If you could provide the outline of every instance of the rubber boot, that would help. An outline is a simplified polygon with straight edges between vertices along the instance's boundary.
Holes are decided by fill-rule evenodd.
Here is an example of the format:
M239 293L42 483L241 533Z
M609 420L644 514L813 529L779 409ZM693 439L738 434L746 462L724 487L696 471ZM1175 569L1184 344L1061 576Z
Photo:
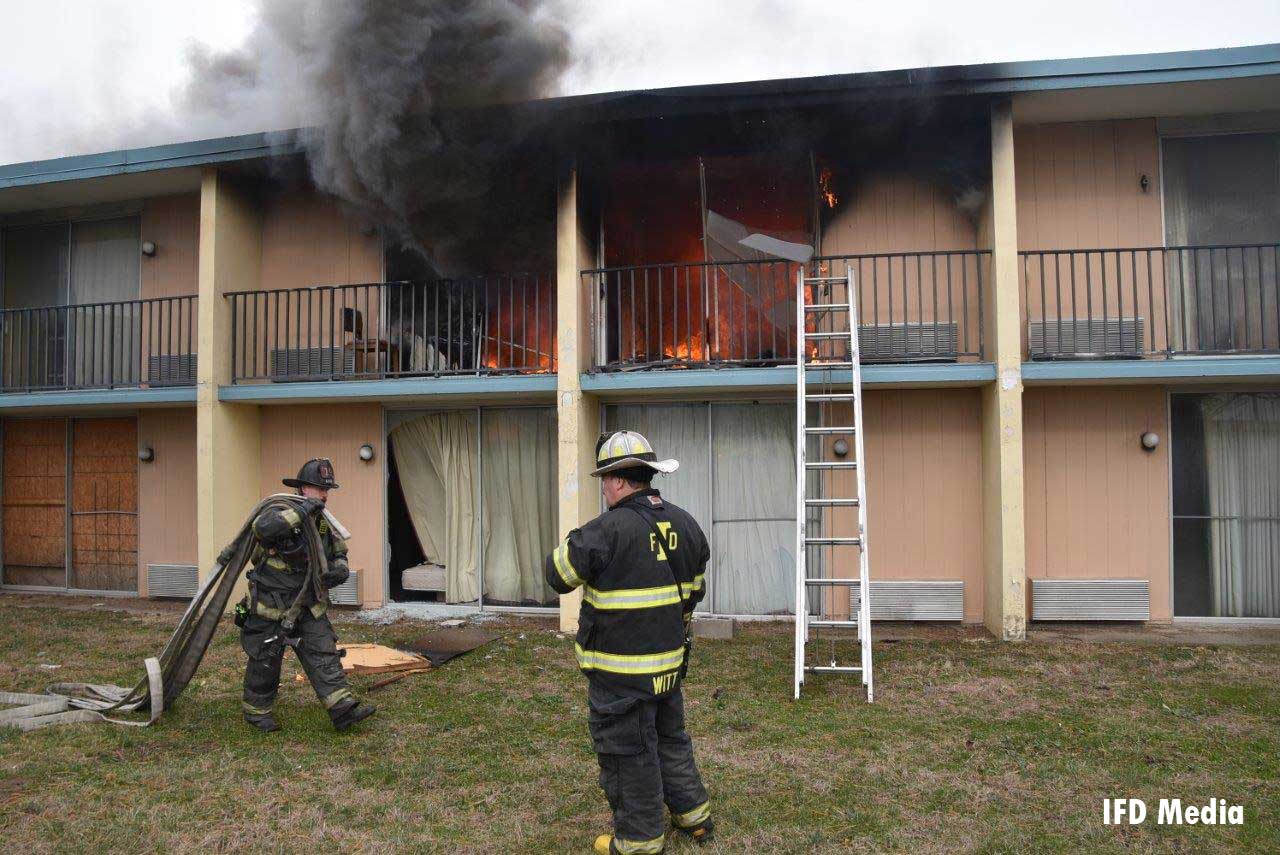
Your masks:
M256 715L245 713L244 720L252 726L264 732L274 732L281 729L279 725L271 713Z
M597 837L593 844L593 852L597 855L611 855L612 851L612 835L608 834L602 834Z
M696 826L686 827L681 826L673 823L674 828L678 831L688 836L700 845L710 842L714 837L714 822L709 819L705 822Z
M329 710L332 722L337 731L345 731L357 723L373 715L376 711L376 707L367 703L362 703L352 698L347 698L337 704Z

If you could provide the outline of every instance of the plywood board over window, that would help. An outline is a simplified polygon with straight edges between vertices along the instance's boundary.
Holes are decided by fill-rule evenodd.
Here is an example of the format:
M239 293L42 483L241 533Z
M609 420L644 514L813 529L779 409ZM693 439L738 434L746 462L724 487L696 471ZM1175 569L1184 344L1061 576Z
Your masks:
M137 424L134 418L78 420L72 424L72 488L71 505L72 561L68 585L74 589L132 591L137 587Z
M3 453L3 580L5 584L64 587L66 583L65 560L66 556L65 521L66 491L66 436L65 421L60 419L6 420L4 424Z

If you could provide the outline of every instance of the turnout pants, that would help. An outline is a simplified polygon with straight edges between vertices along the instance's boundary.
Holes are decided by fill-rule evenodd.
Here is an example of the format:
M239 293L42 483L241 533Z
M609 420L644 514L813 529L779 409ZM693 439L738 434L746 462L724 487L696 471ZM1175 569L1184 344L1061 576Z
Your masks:
M247 715L262 715L270 712L278 691L283 657L287 645L280 623L256 614L249 614L241 631L242 646L248 657L244 681L243 708ZM294 628L294 637L299 639L295 652L316 694L327 709L351 696L337 648L337 637L326 614L316 618L304 608Z
M613 813L614 847L618 853L660 853L664 848L667 825L663 805L670 811L673 823L689 829L704 824L710 817L709 800L695 763L692 742L686 731L682 693L679 688L664 698L649 700L625 697L592 680L588 688L589 726L600 769L600 782Z

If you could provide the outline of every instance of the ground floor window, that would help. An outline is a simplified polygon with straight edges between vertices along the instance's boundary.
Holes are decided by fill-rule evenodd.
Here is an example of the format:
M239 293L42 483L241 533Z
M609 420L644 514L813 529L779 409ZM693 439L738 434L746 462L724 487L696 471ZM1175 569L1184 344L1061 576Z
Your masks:
M433 600L447 603L538 606L556 604L557 594L543 581L542 560L555 546L557 531L556 413L550 407L390 414L389 444L391 451L388 502L391 596L397 600Z
M1172 467L1174 559L1174 610L1175 616L1280 618L1280 393L1179 394L1172 397Z
M137 426L135 417L87 419L6 419L3 423L2 571L4 584L70 590L126 592L137 591L138 569L138 527Z
M672 501L691 513L706 532L713 548L707 596L700 608L719 614L763 615L793 612L794 593L795 489L794 404L754 403L699 403L663 405L640 404L608 406L605 420L609 429L630 429L645 434L660 456L680 459L680 470L672 476L660 476L654 484Z

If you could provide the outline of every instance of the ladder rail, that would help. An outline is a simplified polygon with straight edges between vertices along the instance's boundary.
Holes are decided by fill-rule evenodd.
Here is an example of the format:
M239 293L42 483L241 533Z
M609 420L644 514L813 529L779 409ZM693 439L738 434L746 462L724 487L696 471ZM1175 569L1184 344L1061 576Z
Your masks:
M807 523L806 490L807 469L806 464L806 435L805 368L807 339L805 333L805 282L804 269L801 265L797 271L796 324L796 395L797 409L796 472L797 482L796 499L797 527L796 531L795 630L793 687L794 699L798 700L805 673L805 642L808 630L808 594L805 582L807 572L806 527Z
M873 700L871 645L869 548L868 548L865 467L861 465L865 458L862 404L862 388L861 365L858 336L859 322L858 306L855 294L855 277L852 267L847 267L846 294L849 305L848 315L850 319L850 341L854 397L853 403L854 413L856 461L860 464L855 469L858 488L859 568L859 631L861 655L861 678L866 687L868 703Z

